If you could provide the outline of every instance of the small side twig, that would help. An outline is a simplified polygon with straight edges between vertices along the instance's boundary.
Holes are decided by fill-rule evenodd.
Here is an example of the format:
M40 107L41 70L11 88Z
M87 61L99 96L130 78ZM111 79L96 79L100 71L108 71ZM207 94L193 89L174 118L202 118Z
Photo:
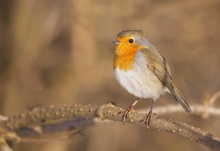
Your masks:
M210 114L211 113L207 110L211 109L209 108L213 106L213 105L220 96L220 90L218 91L212 95L210 96L208 97L210 98L205 99L204 102L204 107L205 107L204 111L202 115L203 118L208 118Z

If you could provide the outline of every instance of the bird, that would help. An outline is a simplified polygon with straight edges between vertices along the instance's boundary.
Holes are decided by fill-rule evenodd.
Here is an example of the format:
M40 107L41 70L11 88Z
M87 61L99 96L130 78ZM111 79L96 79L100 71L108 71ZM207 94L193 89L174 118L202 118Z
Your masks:
M156 100L160 98L163 94L167 92L172 94L176 101L180 103L184 110L189 113L191 112L191 108L184 97L174 85L171 78L171 71L169 66L166 60L154 45L153 46L145 36L142 30L123 30L118 34L116 38L113 42L115 45L115 52L113 64L114 74L119 84L131 94L137 97L133 104L126 109L123 115L123 123L129 116L129 114L134 108L140 99L152 99L152 101L149 112L146 116L146 125L149 126L154 104Z

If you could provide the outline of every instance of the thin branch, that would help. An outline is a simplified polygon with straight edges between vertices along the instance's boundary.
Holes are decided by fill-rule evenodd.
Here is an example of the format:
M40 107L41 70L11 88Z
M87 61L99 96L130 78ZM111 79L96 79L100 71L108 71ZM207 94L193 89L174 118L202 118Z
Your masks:
M192 108L192 114L198 115L199 116L203 118L207 118L210 116L213 116L220 117L220 108L213 106L208 106L208 107L205 105L197 104L193 104L189 106ZM159 115L169 114L174 113L185 113L185 112L182 108L182 107L177 104L178 105L167 105L159 107L155 107L153 111ZM141 112L146 113L150 110L147 108L145 109L140 109L137 111ZM203 117L204 113L205 113L209 116Z
M202 115L203 118L208 118L210 114L210 112L208 112L208 109L213 106L213 105L220 96L220 90L218 91L212 95L210 96L209 97L209 98L204 100L203 102L204 102L205 109Z

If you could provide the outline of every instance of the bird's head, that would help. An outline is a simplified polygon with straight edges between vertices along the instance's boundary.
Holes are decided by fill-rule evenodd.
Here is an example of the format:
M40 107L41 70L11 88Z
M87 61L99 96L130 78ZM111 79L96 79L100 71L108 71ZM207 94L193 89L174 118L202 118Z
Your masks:
M132 53L134 53L139 50L145 48L149 47L150 46L150 42L144 37L144 35L143 31L139 30L125 30L121 32L117 35L117 36L116 40L112 42L116 45L115 53L120 56L120 55L124 55Z

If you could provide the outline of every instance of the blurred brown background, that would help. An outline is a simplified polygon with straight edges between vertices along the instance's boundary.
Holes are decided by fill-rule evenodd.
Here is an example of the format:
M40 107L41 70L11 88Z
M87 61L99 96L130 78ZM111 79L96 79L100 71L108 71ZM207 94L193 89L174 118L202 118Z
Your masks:
M166 0L162 1L156 0L138 1L79 0L46 0L42 1L34 0L19 1L13 0L0 0L0 114L7 115L14 115L26 110L28 106L43 105L55 105L79 103L84 104L102 104L108 101L115 101L119 107L127 108L133 102L135 98L122 89L116 81L113 74L112 64L114 53L114 46L111 42L120 31L127 29L142 29L149 39L166 57L170 65L174 82L188 100L189 104L201 103L204 98L220 89L220 72L219 68L220 62L220 2L216 0L202 0L198 1L184 0ZM143 129L135 126L117 123L104 126L98 126L87 130L84 136L77 136L69 140L41 142L35 143L23 143L16 146L16 150L23 151L70 151L74 150L87 151L128 151L161 150L165 151L206 150L203 146L164 132L158 132L152 129L147 132ZM211 132L220 137L219 118L202 119L202 118L184 113L172 115L161 115L199 127L204 130ZM171 95L166 95L156 102L156 106L175 103ZM150 101L142 101L137 105L137 109L149 107Z

